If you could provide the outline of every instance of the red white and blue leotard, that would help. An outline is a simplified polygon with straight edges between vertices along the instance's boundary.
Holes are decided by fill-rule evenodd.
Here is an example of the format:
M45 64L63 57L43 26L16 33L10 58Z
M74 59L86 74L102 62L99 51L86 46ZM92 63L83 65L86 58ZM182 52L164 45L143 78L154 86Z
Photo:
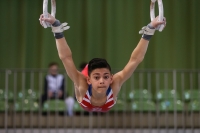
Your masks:
M88 89L82 101L83 102L80 102L78 101L83 109L90 112L106 112L110 110L114 105L116 103L113 97L113 93L111 88L109 87L106 93L107 99L106 103L104 105L100 106L96 106L92 105L90 100L92 95L92 87L93 86L89 85Z

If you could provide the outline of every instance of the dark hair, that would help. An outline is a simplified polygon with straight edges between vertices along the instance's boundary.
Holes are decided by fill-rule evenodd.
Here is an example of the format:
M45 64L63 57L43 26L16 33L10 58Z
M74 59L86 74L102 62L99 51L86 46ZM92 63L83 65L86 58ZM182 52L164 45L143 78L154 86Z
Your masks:
M90 75L93 70L99 68L105 68L109 69L110 73L111 71L111 67L110 66L105 59L99 58L94 58L89 62L88 67L88 75Z
M51 64L50 62L48 66L50 69L50 67L55 65L58 66L59 66L57 62L51 62Z

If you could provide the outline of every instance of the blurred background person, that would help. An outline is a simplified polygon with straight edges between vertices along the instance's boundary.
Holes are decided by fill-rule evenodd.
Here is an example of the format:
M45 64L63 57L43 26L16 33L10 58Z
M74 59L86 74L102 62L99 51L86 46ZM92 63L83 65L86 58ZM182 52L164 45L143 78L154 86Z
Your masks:
M74 115L73 114L74 98L67 95L67 93L65 93L65 79L63 75L58 73L58 63L54 62L51 62L48 67L49 71L48 71L49 73L45 76L44 85L44 90L43 94L41 98L41 106L43 107L44 102L47 100L51 100L56 99L65 100L67 110L67 114L70 116Z

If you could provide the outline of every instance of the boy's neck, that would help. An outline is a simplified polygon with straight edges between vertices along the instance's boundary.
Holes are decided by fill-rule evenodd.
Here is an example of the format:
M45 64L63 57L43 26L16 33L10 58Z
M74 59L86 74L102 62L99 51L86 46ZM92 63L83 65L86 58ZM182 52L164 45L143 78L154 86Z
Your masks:
M91 97L91 101L90 101L92 105L97 106L101 106L105 104L107 100L107 98L106 94L102 95L103 94L99 95L100 94L94 95L94 92Z
M104 93L100 94L96 92L96 91L92 89L92 96L90 97L94 97L92 98L96 100L100 100L105 97L106 97L106 93Z

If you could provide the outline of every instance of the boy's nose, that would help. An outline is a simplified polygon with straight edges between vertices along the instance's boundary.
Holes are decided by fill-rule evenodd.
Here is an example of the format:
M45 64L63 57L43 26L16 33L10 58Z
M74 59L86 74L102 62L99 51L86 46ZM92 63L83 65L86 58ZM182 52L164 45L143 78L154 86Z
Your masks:
M102 78L100 78L100 82L101 84L104 83L104 79Z

